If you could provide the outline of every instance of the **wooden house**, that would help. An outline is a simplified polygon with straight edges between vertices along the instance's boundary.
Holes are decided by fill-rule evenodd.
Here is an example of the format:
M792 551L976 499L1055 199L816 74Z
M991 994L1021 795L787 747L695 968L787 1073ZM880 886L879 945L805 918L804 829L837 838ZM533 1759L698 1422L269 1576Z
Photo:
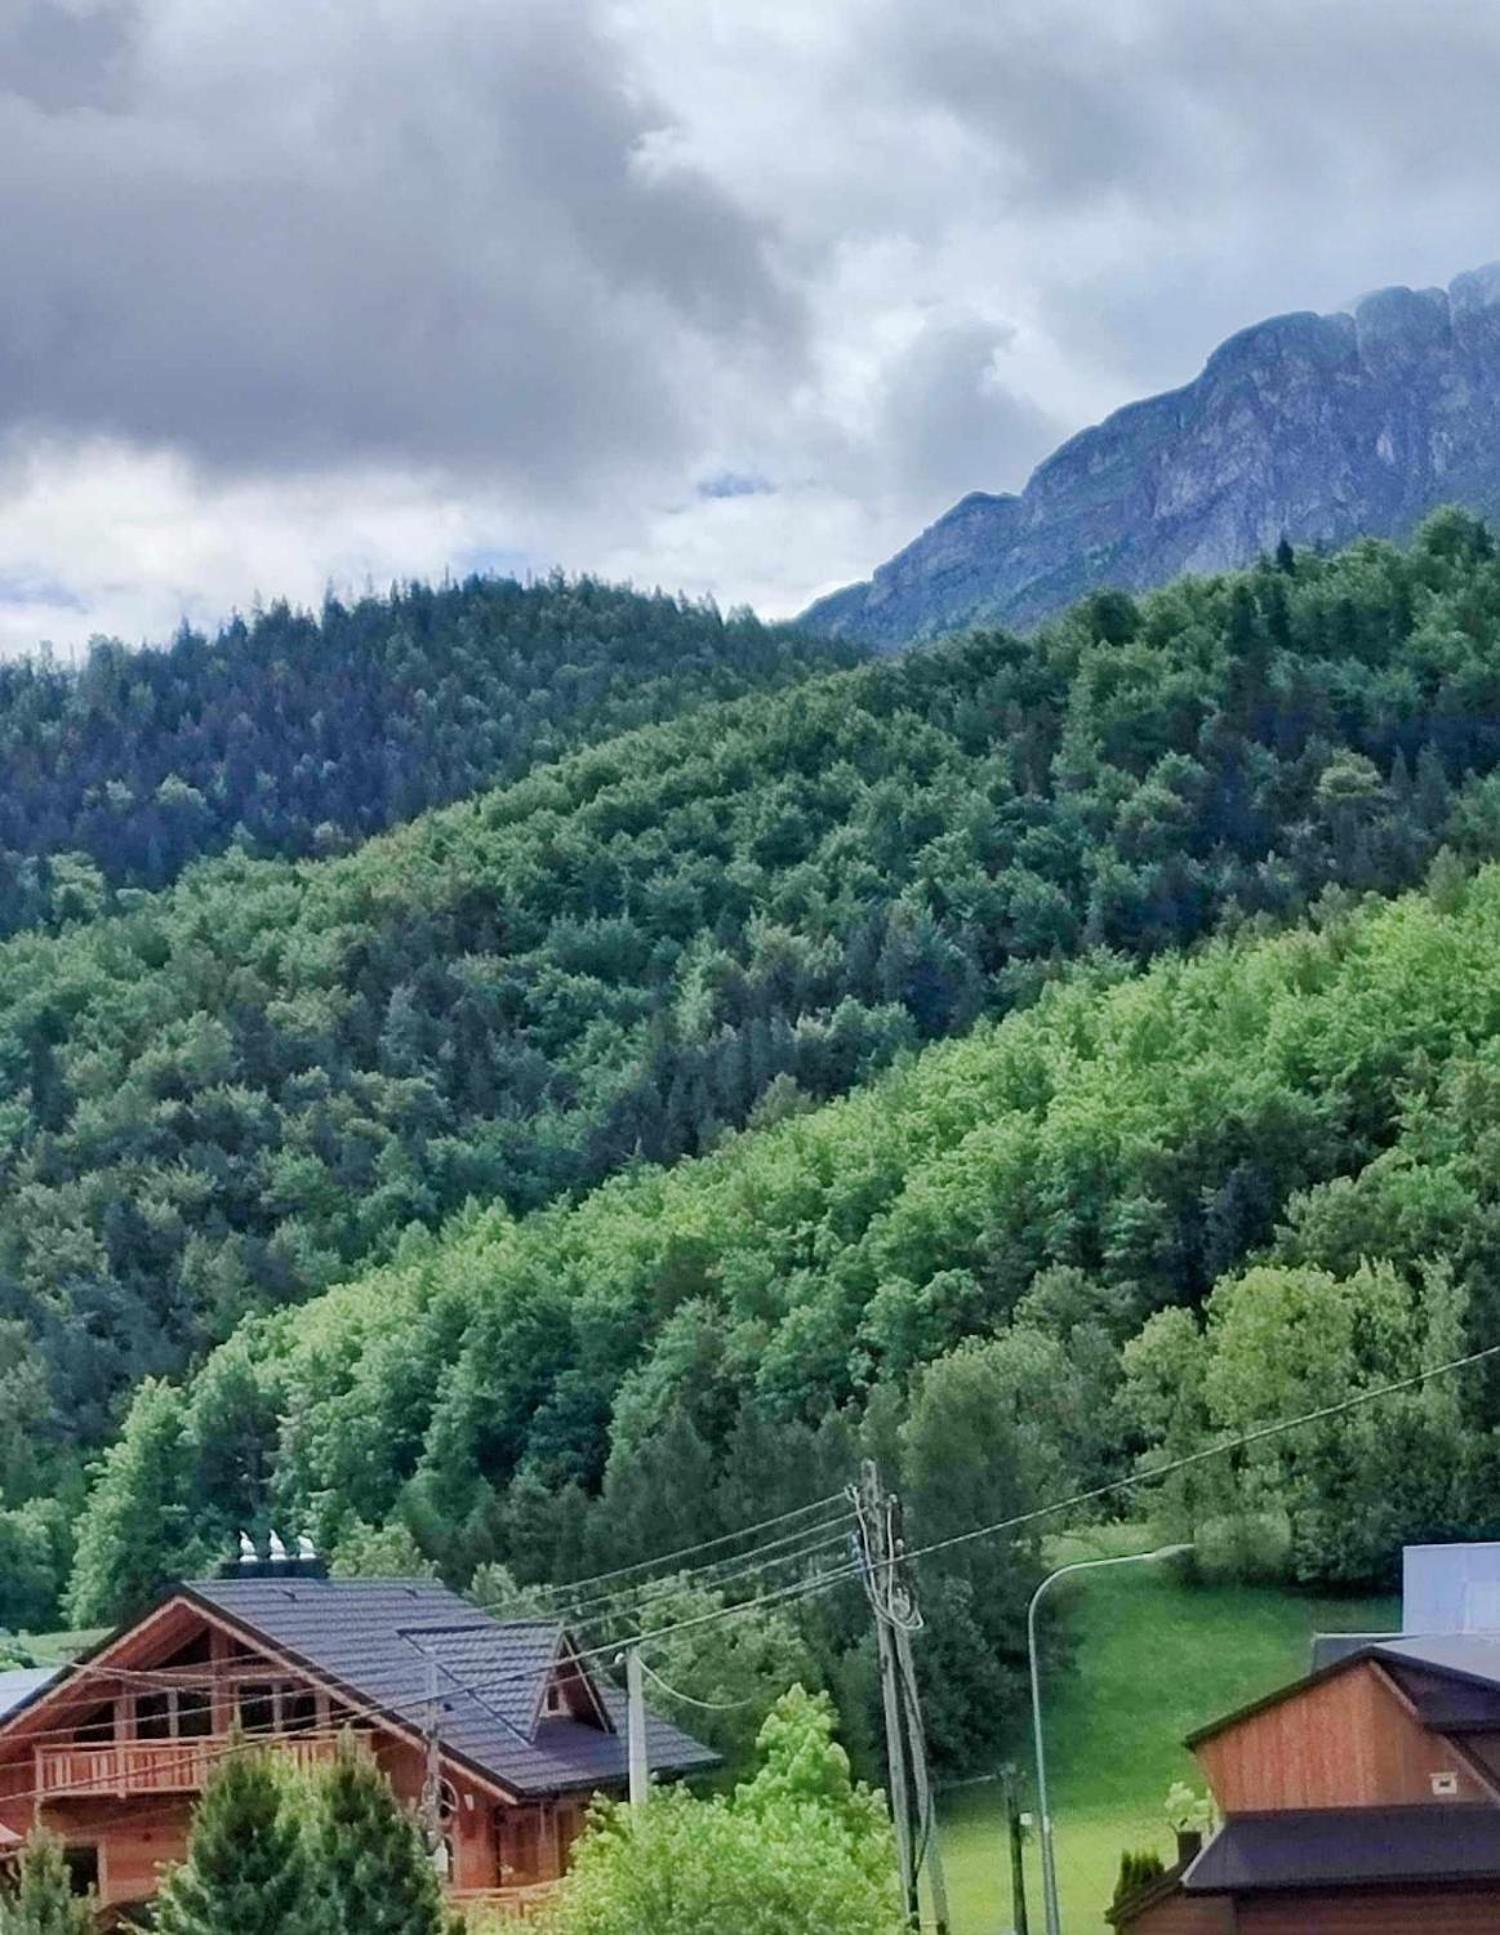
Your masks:
M1202 1730L1187 1743L1204 1769L1224 1822L1192 1858L1115 1905L1109 1919L1122 1935L1463 1935L1500 1929L1500 1635L1452 1632L1428 1638L1393 1637L1360 1644L1303 1680Z
M623 1701L591 1671L561 1624L546 1620L499 1621L428 1579L335 1581L294 1563L180 1586L81 1660L23 1688L0 1718L0 1861L39 1822L61 1838L80 1888L94 1887L106 1912L149 1900L164 1866L183 1858L195 1797L237 1739L261 1742L306 1768L328 1761L345 1729L361 1736L403 1800L417 1808L433 1751L438 1771L439 1864L454 1902L521 1911L560 1876L592 1795L624 1793L628 1781ZM711 1751L648 1714L648 1757L653 1775L678 1776L716 1764Z

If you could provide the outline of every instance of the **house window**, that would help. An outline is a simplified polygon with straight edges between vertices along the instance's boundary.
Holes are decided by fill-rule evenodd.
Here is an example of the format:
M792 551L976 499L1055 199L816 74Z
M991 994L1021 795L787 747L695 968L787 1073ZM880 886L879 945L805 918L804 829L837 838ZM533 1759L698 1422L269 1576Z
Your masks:
M276 1723L276 1688L270 1684L249 1682L241 1685L238 1690L238 1713L240 1728L247 1733L261 1733L273 1731Z
M555 1681L548 1685L544 1698L544 1713L549 1716L557 1716L566 1713L566 1702L562 1687Z
M139 1694L136 1699L136 1737L141 1740L163 1740L171 1737L170 1695L166 1693Z
M205 1737L212 1732L212 1702L208 1690L200 1688L175 1688L166 1691L137 1695L135 1705L136 1737L142 1741Z
M211 1735L213 1728L212 1696L205 1688L184 1688L175 1692L176 1710L176 1732L179 1738L203 1738Z
M316 1730L319 1720L318 1698L313 1690L293 1681L246 1681L239 1684L237 1701L240 1728L247 1733L302 1733Z
M280 1696L280 1727L285 1733L313 1731L317 1724L317 1703L315 1694L309 1690L299 1688L283 1687Z

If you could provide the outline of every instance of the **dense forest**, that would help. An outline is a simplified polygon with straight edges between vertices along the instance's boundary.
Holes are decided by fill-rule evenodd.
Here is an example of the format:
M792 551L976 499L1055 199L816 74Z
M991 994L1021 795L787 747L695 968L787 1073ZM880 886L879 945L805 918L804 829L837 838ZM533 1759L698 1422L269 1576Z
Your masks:
M678 715L696 702L788 683L812 670L850 663L862 655L686 601L558 576L534 584L478 576L441 589L415 584L347 605L330 596L317 616L279 605L228 625L213 639L185 630L169 648L137 650L99 640L76 671L44 658L0 665L0 937L31 927L56 928L117 906L116 889L161 889L195 859L233 847L257 856L326 854L631 726Z
M405 1527L453 1578L502 1562L525 1581L670 1545L674 1528L749 1521L765 1493L799 1503L873 1444L931 1525L1220 1427L1232 1409L1222 1372L1258 1295L1232 1278L1306 1295L1365 1255L1397 1305L1417 1257L1444 1258L1449 1331L1470 1278L1449 1250L1276 1251L1305 1191L1366 1176L1404 1130L1401 1109L1448 1052L1450 1019L1416 1001L1403 1026L1437 1031L1414 1058L1364 1042L1350 1068L1276 1059L1301 1013L1353 1031L1368 991L1317 992L1361 934L1395 958L1403 928L1351 908L1424 879L1460 897L1464 865L1500 851L1500 562L1477 521L1445 512L1405 551L1369 542L1331 559L1286 550L1249 573L1176 585L1141 602L1101 593L1030 641L994 634L757 693L620 736L330 859L209 859L167 891L0 950L0 1499L13 1596L0 1621L39 1617L68 1569L82 1458L114 1430L129 1390L227 1343L186 1390L146 1386L88 1515L72 1593L79 1618L110 1612L235 1519L336 1498L335 1544ZM974 1555L945 1579L931 1658L983 1652L996 1685L949 1696L949 1761L989 1749L966 1734L977 1710L1005 1713L1011 1616L1026 1566ZM1365 1577L1372 1548L1330 1556L1292 1473L1270 1472L1254 1529L1222 1510L1224 1546L1308 1577ZM1234 1025L1149 1008L1176 987L1214 987L1270 1044L1228 1056ZM1088 1118L1092 1045L1140 1001L1123 1061L1099 1055L1098 1124ZM1045 1431L1018 1395L1041 1381L1051 1394ZM1191 966L1144 964L1228 936ZM1267 938L1314 909L1316 937ZM829 1679L846 1665L841 1641L825 1635ZM288 1308L352 1276L306 1315Z
M925 1051L855 1095L734 1138L709 1157L613 1179L581 1202L517 1219L491 1208L438 1235L410 1235L394 1262L328 1293L311 1308L252 1321L182 1390L153 1384L140 1397L84 1520L74 1612L92 1618L266 1513L312 1522L336 1546L372 1525L402 1524L454 1579L498 1561L523 1578L564 1578L680 1545L826 1495L864 1447L901 1476L915 1537L938 1538L1130 1470L1135 1459L1376 1385L1498 1334L1500 1210L1500 866L1470 878L1445 854L1427 895L1354 908L1326 901L1314 923L1274 938L1238 937L1130 976L1119 963L1074 969L1027 1011ZM1500 1381L1480 1369L1253 1454L1161 1504L1201 1537L1203 1563L1339 1583L1382 1578L1404 1534L1493 1530ZM931 1633L923 1649L937 1749L950 1767L985 1761L1016 1712L1018 1623L1035 1551L981 1543L923 1566ZM867 1622L835 1599L810 1635L835 1686L855 1674Z

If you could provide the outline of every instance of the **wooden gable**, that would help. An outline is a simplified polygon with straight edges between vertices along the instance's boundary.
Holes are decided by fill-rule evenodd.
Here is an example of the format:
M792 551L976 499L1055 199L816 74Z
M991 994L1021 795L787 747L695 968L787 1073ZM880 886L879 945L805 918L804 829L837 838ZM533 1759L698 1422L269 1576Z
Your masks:
M1223 1813L1353 1806L1493 1801L1500 1797L1477 1765L1459 1744L1422 1726L1411 1703L1378 1662L1366 1659L1293 1691L1197 1739L1193 1747Z

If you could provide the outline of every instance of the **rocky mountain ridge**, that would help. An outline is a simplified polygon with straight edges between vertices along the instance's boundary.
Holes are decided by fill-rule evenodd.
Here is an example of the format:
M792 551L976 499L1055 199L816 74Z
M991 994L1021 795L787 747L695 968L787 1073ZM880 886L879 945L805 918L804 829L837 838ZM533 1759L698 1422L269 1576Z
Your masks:
M1436 504L1453 501L1485 513L1500 509L1500 263L1460 276L1446 289L1389 288L1363 299L1351 313L1294 313L1264 321L1227 339L1185 387L1131 404L1071 439L1040 466L1021 494L971 493L864 583L845 588L815 603L800 622L816 631L891 648L980 622L1026 628L1099 585L1144 589L1186 571L1207 572L1244 564L1288 534L1297 543L1337 545L1359 534L1402 535Z

